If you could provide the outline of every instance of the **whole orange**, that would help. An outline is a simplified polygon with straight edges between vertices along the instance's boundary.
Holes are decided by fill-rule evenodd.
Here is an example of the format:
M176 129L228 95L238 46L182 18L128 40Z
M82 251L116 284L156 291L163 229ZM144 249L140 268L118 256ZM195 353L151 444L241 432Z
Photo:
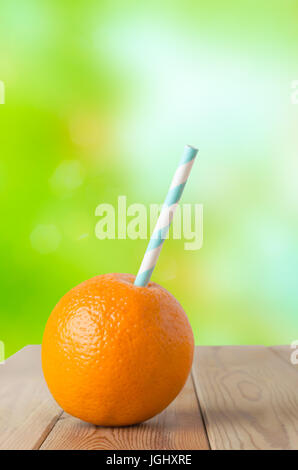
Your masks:
M42 363L45 379L54 398L66 412L85 421L98 425L109 426L129 425L143 421L162 411L176 396L183 386L190 371L193 357L194 343L192 330L186 315L178 301L166 290L157 284L151 282L145 287L138 287L133 284L135 277L128 274L105 274L93 278L82 283L71 290L60 300L50 315L45 329L42 346Z

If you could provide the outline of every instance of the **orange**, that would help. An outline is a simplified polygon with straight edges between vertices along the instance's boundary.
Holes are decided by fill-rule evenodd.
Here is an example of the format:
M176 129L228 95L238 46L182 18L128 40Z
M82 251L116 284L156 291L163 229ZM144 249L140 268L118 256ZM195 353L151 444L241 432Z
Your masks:
M193 357L194 343L192 330L186 315L178 301L166 290L152 281L145 287L138 287L133 284L135 277L128 274L105 274L93 278L82 283L71 290L59 301L49 317L44 334L42 348L42 363L45 379L54 398L66 412L85 421L98 425L109 426L129 425L147 420L163 410L176 396L183 386L190 371Z

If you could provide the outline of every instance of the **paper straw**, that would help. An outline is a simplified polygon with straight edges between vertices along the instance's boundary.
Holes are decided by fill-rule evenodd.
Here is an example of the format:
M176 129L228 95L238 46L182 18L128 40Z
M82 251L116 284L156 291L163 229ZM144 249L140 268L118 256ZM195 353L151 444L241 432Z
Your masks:
M191 170L198 150L191 146L187 145L184 149L184 152L178 167L175 173L156 225L153 232L138 273L134 283L136 286L145 287L149 281L158 259L162 246L170 227L172 220Z

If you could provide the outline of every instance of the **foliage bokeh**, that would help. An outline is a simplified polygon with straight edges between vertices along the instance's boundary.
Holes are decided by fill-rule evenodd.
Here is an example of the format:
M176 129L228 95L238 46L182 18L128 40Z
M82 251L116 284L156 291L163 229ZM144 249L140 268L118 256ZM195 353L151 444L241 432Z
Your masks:
M180 301L189 315L198 344L288 343L297 337L298 324L297 311L297 212L298 200L297 125L298 107L290 103L291 81L298 78L297 50L298 44L298 3L291 1L161 1L141 2L117 0L113 1L3 0L0 6L0 78L6 86L6 104L0 106L0 191L2 201L0 339L5 342L6 354L10 355L25 344L40 343L45 322L53 306L66 291L86 278L105 272L137 272L146 247L145 240L98 240L94 235L96 206L102 202L116 203L118 195L127 195L128 202L161 203L185 142L199 146L200 154L183 197L183 202L204 203L204 246L199 252L184 251L183 241L167 240L152 278L171 291Z

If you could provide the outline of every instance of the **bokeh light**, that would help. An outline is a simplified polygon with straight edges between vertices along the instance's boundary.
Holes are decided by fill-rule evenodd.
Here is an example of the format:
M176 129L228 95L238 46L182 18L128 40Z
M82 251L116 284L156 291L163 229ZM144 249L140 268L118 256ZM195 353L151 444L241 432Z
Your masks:
M2 229L0 233L1 271L0 340L4 341L7 356L26 344L41 342L44 325L53 306L67 290L87 278L105 272L137 272L146 247L146 240L99 240L95 237L96 207L101 203L117 204L118 195L127 195L127 203L162 203L185 143L200 147L200 153L181 202L204 204L204 244L200 251L184 251L184 240L167 240L152 278L171 291L183 305L192 323L197 344L273 344L288 343L296 339L298 330L297 267L298 258L297 227L298 190L297 129L298 107L291 103L291 82L298 79L297 49L298 45L297 4L291 0L266 2L250 1L206 2L193 0L152 2L79 0L75 2L3 0L0 5L0 78L6 85L6 103L0 106L0 193L2 200Z

